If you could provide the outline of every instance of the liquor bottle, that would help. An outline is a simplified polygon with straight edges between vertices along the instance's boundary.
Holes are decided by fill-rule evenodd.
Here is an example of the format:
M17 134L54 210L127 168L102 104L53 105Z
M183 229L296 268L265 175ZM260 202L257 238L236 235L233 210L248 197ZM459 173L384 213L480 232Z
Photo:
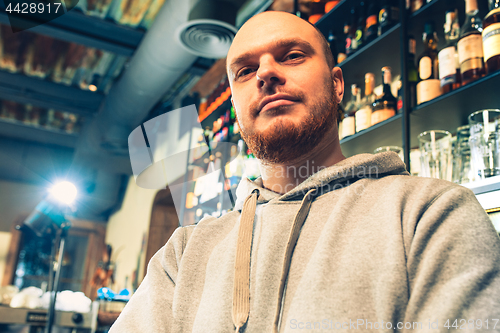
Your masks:
M344 26L344 32L345 33L341 34L341 43L336 45L339 47L338 52L337 58L336 60L337 64L339 64L345 60L347 56L346 54L345 45L345 41L346 35L345 31L347 30L348 32L349 28L349 24L346 22Z
M458 9L453 10L448 10L445 15L445 20L444 29L446 42L446 46L438 52L439 70L439 76L442 93L446 93L460 86L460 72L456 69L457 58L456 43L458 42L460 29L458 21Z
M418 70L415 63L416 51L416 41L413 35L409 35L409 54L407 60L407 67L408 73L407 84L409 84L409 90L410 94L409 99L410 108L416 107L416 86L419 79L418 74Z
M325 6L324 8L324 3L316 1L312 1L308 3L309 5L310 13L308 19L310 23L314 24L319 21L319 19L323 16L325 12L324 13Z
M411 0L411 8L412 12L418 11L425 3L425 1L423 0Z
M356 118L356 132L369 128L371 124L372 105L375 99L374 91L375 83L375 78L373 73L365 73L365 96L364 101L357 111L355 116Z
M458 53L458 49L457 47L457 51L455 54L455 65L456 71L455 84L453 85L453 89L456 89L462 86L462 83L460 69L460 65Z
M328 40L329 46L332 53L333 58L334 62L334 65L337 65L337 61L338 53L339 53L337 49L337 42L335 36L332 31L332 30L329 31Z
M461 28L460 33L460 38L458 42L458 51L461 75L463 86L478 79L484 75L483 49L481 33L482 33L482 21L478 13L477 0L466 0L466 17L465 22Z
M350 37L349 37L351 29L351 24L346 20L344 24L342 38L344 42L342 48L342 53L346 54L346 58L347 56L347 49L348 37L349 39L349 48L350 46Z
M359 13L359 17L356 31L355 36L358 50L363 46L364 42L364 35L366 20L366 14L365 5L363 1L361 1L360 6Z
M390 67L387 66L382 68L383 88L383 93L373 104L373 111L371 115L371 125L373 125L388 119L396 114L397 100L393 95L391 91L392 76L392 72Z
M340 0L335 0L331 1L327 1L325 4L325 13L327 13L337 6L339 4Z
M351 7L351 22L347 31L347 33L345 28L344 31L347 35L346 36L346 55L349 56L355 53L357 49L356 32L357 18L356 11L355 7Z
M226 164L226 175L229 180L231 189L235 189L239 183L243 175L245 168L245 154L246 150L244 140L238 140L237 149L235 145L230 148L233 150L237 150L235 158L231 162ZM231 155L233 155L233 151L231 151Z
M403 112L403 88L402 81L400 80L398 80L397 85L398 92L397 101L397 113L399 114Z
M259 163L250 149L247 149L247 154L245 158L245 165L244 174L248 179L252 181L256 179L260 176L260 168Z
M359 89L355 83L351 87L351 100L347 104L345 108L344 118L342 122L342 138L347 137L356 133L355 124L355 115L358 106L356 101L359 94Z
M378 29L378 37L387 31L399 21L399 10L398 3L394 0L384 0L381 8L379 12L378 22L379 20Z
M343 139L343 120L345 116L345 110L342 104L340 103L336 106L338 107L337 114L337 132L339 137L339 141Z
M484 58L486 69L486 73L489 74L494 72L500 69L500 0L490 0L489 7L490 11L483 20L483 29L482 33L483 45Z
M417 104L423 103L441 95L440 83L438 69L437 39L437 35L435 31L433 22L426 22L424 26L424 32L423 37L425 49L419 58L418 63L420 81L417 85Z
M418 82L418 70L415 64L416 46L416 41L413 35L409 35L408 38L409 39L407 63L407 68L408 72L407 83L409 86L409 93L408 100L410 108L416 107L416 86ZM397 113L403 112L404 105L403 104L403 90L404 86L400 80L398 84L398 96Z
M369 5L365 28L365 43L368 43L376 39L378 31L378 7L376 3L376 1L371 1Z

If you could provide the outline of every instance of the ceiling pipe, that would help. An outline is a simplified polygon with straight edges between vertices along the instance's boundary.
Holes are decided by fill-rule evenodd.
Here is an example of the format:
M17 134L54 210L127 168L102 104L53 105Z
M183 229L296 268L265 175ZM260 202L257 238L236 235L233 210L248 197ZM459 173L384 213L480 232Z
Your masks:
M98 114L85 129L77 149L77 156L81 151L85 156L101 150L109 151L127 154L127 138L130 133L147 115L154 106L183 73L191 66L196 59L194 55L179 47L174 36L176 28L187 21L190 9L189 2L183 1L167 0L163 6L153 24L144 37L134 55L120 78L112 87L102 105Z

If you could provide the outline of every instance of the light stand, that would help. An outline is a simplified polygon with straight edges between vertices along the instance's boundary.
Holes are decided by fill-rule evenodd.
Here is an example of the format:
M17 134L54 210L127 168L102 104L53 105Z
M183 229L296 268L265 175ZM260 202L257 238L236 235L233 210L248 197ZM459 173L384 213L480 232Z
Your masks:
M77 191L75 186L68 182L63 182L56 185L50 190L51 194L39 203L31 214L25 219L24 224L32 229L38 237L44 237L50 234L52 246L50 259L49 282L49 293L50 298L48 310L48 319L45 328L45 333L51 333L55 315L55 307L61 274L67 232L71 225L69 221L65 218L66 213L72 210L72 203L76 197ZM57 266L54 270L54 261L56 244L59 250Z
M70 226L70 222L66 222L61 226L58 239L59 246L59 251L56 270L55 271L55 276L53 279L53 286L50 290L50 299L48 311L48 317L44 333L51 333L55 316L55 307L61 272L66 240L67 232ZM51 279L54 275L54 266L52 263L49 278L49 286L51 286ZM54 238L52 247L55 248L56 242ZM53 256L51 256L51 264L53 261Z

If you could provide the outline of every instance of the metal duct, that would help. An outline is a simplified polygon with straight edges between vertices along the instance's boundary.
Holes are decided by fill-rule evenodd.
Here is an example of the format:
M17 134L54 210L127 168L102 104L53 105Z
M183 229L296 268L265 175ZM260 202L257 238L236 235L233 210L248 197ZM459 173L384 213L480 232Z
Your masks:
M93 154L97 150L105 150L120 154L127 154L127 138L130 133L147 115L152 108L176 81L192 64L197 57L179 47L173 35L179 26L187 21L190 9L189 2L173 0L167 0L160 11L152 26L146 34L122 76L111 88L98 114L89 126L85 128L77 149L77 155Z
M222 58L226 56L233 39L237 31L235 24L237 12L242 5L242 1L215 0L204 0L197 3L190 12L189 17L189 21L179 27L176 33L178 40L183 47L190 52L198 56L213 58Z

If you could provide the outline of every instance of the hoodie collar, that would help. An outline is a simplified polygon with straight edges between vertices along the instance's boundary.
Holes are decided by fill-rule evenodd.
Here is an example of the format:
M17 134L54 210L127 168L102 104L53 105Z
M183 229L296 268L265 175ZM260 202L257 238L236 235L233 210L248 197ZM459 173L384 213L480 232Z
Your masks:
M390 175L409 175L404 164L396 153L392 152L385 152L376 154L361 154L345 159L334 165L323 169L312 175L296 187L283 195L264 188L262 178L257 178L254 182L244 177L241 181L236 191L237 199L234 210L240 210L246 197L255 189L259 189L258 203L265 203L274 199L282 201L288 200L297 197L301 198L309 190L315 188L319 188L333 182L338 183L344 182L348 180L355 180L361 178L380 178Z

